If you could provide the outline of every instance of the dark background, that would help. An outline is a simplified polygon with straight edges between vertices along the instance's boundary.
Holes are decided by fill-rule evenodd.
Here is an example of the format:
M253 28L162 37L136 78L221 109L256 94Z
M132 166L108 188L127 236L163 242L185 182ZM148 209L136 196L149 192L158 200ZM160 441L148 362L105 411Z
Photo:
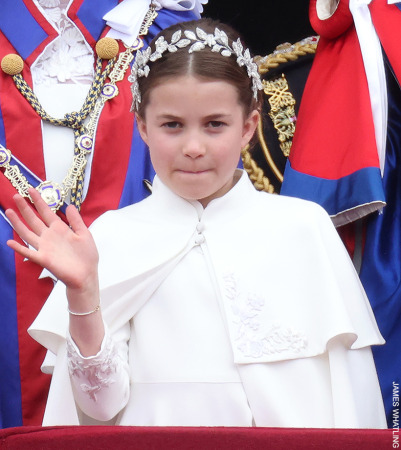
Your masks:
M295 43L308 36L316 34L310 26L308 15L309 0L209 0L208 4L204 5L204 11L202 15L223 21L234 27L242 36L254 54L263 56L272 52L280 44L286 42Z
M309 36L315 36L316 32L311 27L308 16L309 0L238 0L210 0L204 7L203 17L210 17L229 24L239 32L254 55L266 56L272 53L278 45L288 42L294 44ZM287 159L280 147L277 131L269 115L270 107L267 95L264 99L262 110L263 135L264 144L261 143L260 138L252 150L252 158L258 169L262 169L264 177L268 178L269 186L274 188L274 192L280 192L281 186L281 180L272 169L263 149L265 145L279 173L283 175ZM289 86L289 90L295 100L295 112L297 116L303 91L313 60L314 54L307 53L303 56L280 63L276 68L272 66L262 77L267 80L272 80L284 74ZM258 178L260 174L255 172Z

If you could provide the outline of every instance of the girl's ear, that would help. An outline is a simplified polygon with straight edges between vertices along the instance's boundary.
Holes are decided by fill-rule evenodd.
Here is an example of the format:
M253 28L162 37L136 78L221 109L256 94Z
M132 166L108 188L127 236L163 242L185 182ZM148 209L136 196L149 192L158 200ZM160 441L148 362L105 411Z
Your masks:
M141 137L146 144L148 145L148 137L147 132L146 121L142 119L139 115L136 115L136 119L139 133L140 133Z
M251 140L256 130L259 121L260 115L260 114L257 110L253 110L249 115L245 121L244 123L242 136L241 147L242 148L244 148Z

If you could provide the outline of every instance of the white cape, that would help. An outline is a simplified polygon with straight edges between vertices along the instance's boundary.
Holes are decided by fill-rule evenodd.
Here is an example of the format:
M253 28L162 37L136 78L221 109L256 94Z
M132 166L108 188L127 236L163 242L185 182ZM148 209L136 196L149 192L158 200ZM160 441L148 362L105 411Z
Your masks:
M288 426L319 426L317 422L302 419L267 421L262 417L267 404L280 405L273 415L290 416L292 407L279 398L274 398L275 370L284 384L289 361L304 361L326 353L335 337L345 349L361 349L384 342L377 327L371 308L345 249L327 214L316 204L297 199L257 192L244 172L237 184L224 197L213 200L204 211L198 202L189 202L175 195L156 178L151 196L138 204L104 214L91 227L100 255L99 271L103 317L112 334L132 318L186 253L199 243L200 236L206 241L219 289L234 358L257 425ZM82 414L75 405L67 368L65 339L68 326L67 304L64 286L59 282L29 330L30 335L47 348L56 358L45 416L44 425L65 424L79 424ZM342 427L349 426L386 427L375 370L370 357L367 378L372 387L372 402L360 406L375 410L366 412L371 417L361 424L354 409L344 402L342 393L355 387L344 378L344 367L335 363L338 352L335 347L330 357L333 397L334 425ZM298 374L302 382L299 386L288 386L288 394L294 391L308 410L307 399L303 398L302 383L316 383L312 373ZM249 293L261 300L256 308L249 300ZM257 320L258 328L246 321L250 313Z

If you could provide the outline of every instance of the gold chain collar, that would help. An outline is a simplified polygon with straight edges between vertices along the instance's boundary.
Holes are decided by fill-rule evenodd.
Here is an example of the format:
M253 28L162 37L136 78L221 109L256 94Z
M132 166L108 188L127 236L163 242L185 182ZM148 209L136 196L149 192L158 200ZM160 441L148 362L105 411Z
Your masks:
M83 106L79 112L73 112L65 115L63 119L55 119L48 115L31 89L21 75L24 61L17 55L7 55L1 62L1 67L3 71L11 75L18 89L42 119L57 126L66 126L72 128L75 136L74 155L71 166L61 184L47 180L39 184L36 188L50 208L56 212L63 204L71 191L71 203L80 209L82 201L84 178L88 156L93 150L95 133L102 109L105 103L118 95L119 91L117 85L123 78L134 57L134 53L143 46L142 36L146 35L157 15L155 9L152 5L146 14L137 39L135 43L119 54L117 61L118 43L112 38L103 38L97 43L96 48L99 57L96 66L96 75ZM4 169L5 176L21 196L31 199L27 190L32 187L17 165L11 164L12 152L0 145L0 168ZM102 72L102 59L110 60ZM89 120L86 125L82 122L89 116ZM110 81L105 83L107 76Z

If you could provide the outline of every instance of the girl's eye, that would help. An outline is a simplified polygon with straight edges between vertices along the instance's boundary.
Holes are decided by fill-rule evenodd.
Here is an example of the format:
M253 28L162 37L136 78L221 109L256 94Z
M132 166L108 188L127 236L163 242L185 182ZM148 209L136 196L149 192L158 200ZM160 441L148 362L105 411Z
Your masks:
M163 127L171 129L175 129L180 127L182 125L179 122L175 121L170 121L172 122L167 122L163 124Z
M212 128L220 128L224 126L225 125L227 125L224 122L220 121L211 121L207 124Z

